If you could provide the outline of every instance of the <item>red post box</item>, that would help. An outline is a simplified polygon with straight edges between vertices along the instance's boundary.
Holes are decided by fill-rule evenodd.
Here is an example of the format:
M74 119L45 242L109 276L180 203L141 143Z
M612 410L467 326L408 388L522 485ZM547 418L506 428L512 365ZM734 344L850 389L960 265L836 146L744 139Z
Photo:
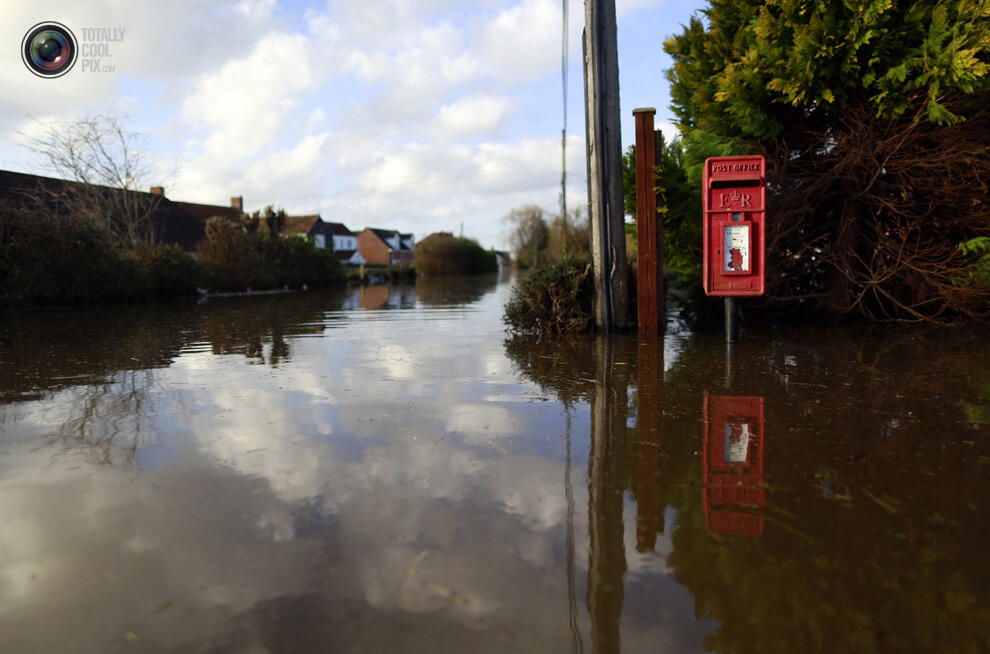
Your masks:
M717 396L705 392L703 401L704 431L702 501L707 529L714 532L738 535L760 535L763 530L764 519L759 510L766 505L763 464L764 426L763 397Z
M757 296L763 294L765 283L765 160L762 156L708 157L703 173L703 283L706 294L710 296Z

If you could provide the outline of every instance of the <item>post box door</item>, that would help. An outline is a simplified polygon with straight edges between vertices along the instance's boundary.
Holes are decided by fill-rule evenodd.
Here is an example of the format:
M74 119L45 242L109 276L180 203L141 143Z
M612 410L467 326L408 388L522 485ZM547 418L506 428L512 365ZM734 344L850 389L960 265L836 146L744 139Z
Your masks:
M765 169L763 157L745 157L716 157L707 159L704 174L703 204L704 208L703 233L704 248L703 277L705 291L709 295L733 296L760 295L764 292Z

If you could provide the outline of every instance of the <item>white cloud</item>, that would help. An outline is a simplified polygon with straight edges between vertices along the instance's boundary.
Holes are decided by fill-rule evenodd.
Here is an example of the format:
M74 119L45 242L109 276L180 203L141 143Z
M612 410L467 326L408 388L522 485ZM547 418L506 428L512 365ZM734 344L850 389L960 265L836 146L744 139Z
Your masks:
M655 128L660 130L663 134L664 140L665 143L669 143L675 139L680 138L681 134L679 129L675 124L667 122L662 122L655 125Z
M286 208L292 208L292 199L311 194L314 188L318 189L329 164L325 147L329 134L325 132L307 136L292 147L274 152L256 160L246 168L243 177L245 187L254 195L253 204L277 203ZM279 197L282 202L275 202Z
M206 153L218 159L239 159L254 154L274 140L289 112L299 104L299 94L310 89L315 79L310 64L308 39L298 34L273 33L261 38L247 57L229 62L216 73L201 76L183 103L183 118L191 123L203 125L212 130L206 141Z
M487 72L499 78L520 83L541 77L560 65L561 12L559 4L546 0L525 0L504 10L487 26L480 40L481 59Z
M264 18L270 16L273 10L277 5L277 0L240 0L235 7L236 11L243 16L250 18Z
M486 134L497 128L511 107L511 101L505 97L486 95L476 95L461 98L440 108L438 123L434 133L439 139L452 140Z
M501 437L516 435L522 432L521 425L515 420L511 411L503 406L491 403L480 402L452 405L448 410L446 425L447 430L464 435L470 442L480 444L486 443Z
M310 114L306 121L307 131L311 131L320 125L323 121L325 117L325 114L322 108L316 107Z

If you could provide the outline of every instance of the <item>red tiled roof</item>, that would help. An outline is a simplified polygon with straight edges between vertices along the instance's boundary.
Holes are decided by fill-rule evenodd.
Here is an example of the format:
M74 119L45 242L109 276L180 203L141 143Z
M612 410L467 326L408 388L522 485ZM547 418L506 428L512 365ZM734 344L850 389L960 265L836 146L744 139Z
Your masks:
M301 234L306 235L317 221L321 220L319 214L314 215L294 216L287 216L282 232L285 234Z

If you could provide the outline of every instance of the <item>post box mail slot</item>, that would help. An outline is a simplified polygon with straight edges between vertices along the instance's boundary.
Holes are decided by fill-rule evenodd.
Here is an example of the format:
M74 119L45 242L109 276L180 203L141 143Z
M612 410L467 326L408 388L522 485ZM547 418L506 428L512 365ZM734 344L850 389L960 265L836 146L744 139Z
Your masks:
M765 283L765 159L760 156L741 156L737 157L714 157L706 160L703 178L703 283L706 294L714 296L763 295Z

